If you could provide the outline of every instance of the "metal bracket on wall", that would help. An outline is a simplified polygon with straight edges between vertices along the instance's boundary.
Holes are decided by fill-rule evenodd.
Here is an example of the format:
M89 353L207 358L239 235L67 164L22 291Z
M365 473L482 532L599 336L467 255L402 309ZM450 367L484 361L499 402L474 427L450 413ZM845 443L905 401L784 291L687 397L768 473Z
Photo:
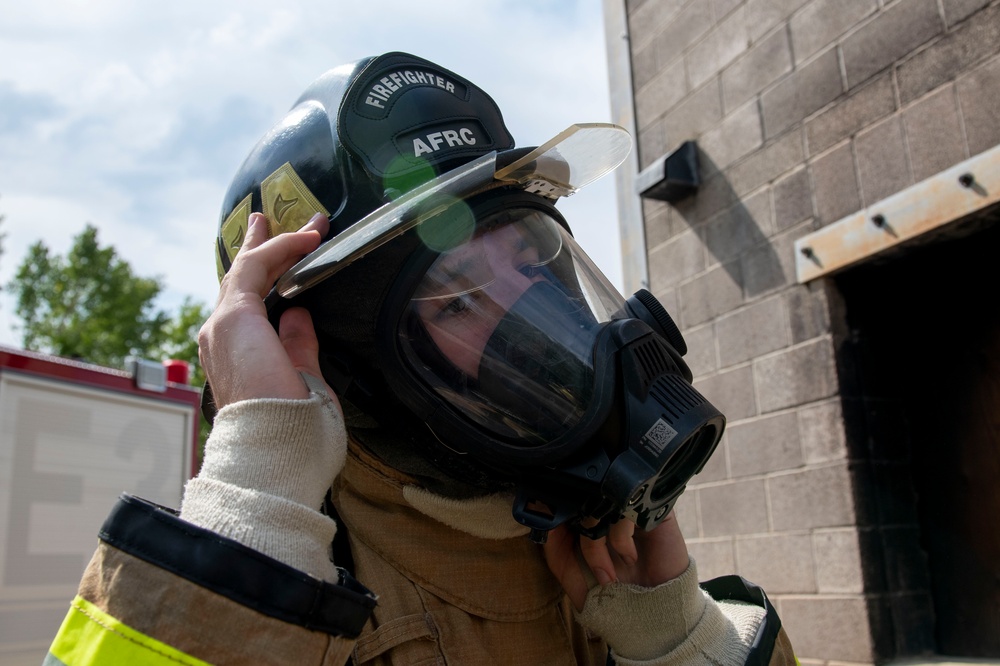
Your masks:
M933 230L938 229L990 205L1000 201L1000 146L996 146L885 199L795 241L795 258L798 283L803 283L835 272L879 254Z

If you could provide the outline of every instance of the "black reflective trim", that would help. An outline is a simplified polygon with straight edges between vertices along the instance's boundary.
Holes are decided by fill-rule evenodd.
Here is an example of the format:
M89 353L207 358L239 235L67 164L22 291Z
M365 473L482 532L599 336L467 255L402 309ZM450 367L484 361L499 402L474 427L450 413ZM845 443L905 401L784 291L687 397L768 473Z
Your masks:
M232 540L181 520L173 511L129 495L122 495L99 532L100 539L120 550L182 577L196 584L268 616L313 630L350 638L358 637L376 602L374 596L348 573L341 570L341 583L336 585L319 580Z
M766 615L764 621L758 629L746 661L746 666L765 666L769 664L782 622L762 589L739 576L728 574L699 584L715 601L736 601L748 603L766 609Z

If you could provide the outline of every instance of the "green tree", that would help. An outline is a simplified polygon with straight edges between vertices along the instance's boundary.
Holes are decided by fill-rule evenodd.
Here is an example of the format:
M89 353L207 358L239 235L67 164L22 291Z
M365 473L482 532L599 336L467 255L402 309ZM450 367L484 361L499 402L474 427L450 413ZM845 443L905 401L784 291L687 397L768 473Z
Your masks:
M9 287L16 300L15 313L23 322L22 341L26 349L80 359L106 366L121 367L125 358L130 355L146 356L166 345L172 317L155 307L154 301L163 288L159 279L137 276L128 263L119 257L113 247L100 247L96 227L89 225L75 239L66 257L53 254L41 240L31 246Z

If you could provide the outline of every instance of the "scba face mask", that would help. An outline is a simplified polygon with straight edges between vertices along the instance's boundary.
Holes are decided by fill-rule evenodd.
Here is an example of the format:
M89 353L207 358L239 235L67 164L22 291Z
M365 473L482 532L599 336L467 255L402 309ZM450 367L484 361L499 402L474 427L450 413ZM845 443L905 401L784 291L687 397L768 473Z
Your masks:
M720 440L726 419L690 385L691 374L683 360L684 341L665 311L647 290L625 301L569 234L556 210L542 198L517 192L496 194L425 221L418 230L425 245L404 268L385 306L381 351L388 380L403 403L455 454L469 456L518 488L513 517L532 529L532 538L543 542L546 532L565 522L589 536L602 535L610 524L624 517L648 531L664 520L689 479L702 468Z

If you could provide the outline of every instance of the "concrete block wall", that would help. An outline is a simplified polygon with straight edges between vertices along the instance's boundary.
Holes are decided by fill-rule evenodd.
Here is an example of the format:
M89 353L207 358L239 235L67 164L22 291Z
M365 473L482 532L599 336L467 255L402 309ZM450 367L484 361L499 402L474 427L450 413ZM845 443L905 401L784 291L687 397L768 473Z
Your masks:
M698 140L703 182L697 195L673 205L645 199L641 205L650 288L672 314L686 337L696 386L728 415L729 425L721 447L678 504L678 515L703 579L735 571L763 585L778 608L803 663L869 663L928 650L928 643L907 642L907 622L927 630L929 604L911 515L887 518L879 494L892 482L877 477L889 468L845 430L834 337L839 307L828 283L797 284L792 243L798 238L1000 143L1000 0L604 0L626 14L639 170L691 139Z

